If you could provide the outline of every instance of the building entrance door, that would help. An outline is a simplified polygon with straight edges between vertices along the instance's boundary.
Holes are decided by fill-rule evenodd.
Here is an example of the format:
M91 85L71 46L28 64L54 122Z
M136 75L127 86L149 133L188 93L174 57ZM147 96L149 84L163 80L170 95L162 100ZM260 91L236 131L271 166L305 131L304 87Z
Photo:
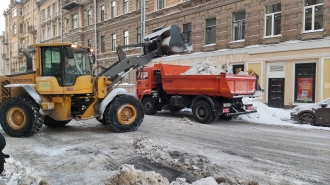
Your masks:
M268 93L268 106L273 107L279 108L283 108L284 106L284 82L285 82L284 78L269 78Z

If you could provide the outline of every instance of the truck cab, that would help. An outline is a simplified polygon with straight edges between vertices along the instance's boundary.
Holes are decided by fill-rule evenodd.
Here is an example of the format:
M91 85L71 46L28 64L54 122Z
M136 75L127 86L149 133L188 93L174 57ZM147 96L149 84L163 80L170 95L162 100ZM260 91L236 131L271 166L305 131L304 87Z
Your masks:
M147 66L145 67L144 67L138 72L136 84L136 92L137 98L141 100L142 101L143 96L147 95L151 95L151 90L157 88L156 77L155 73L160 71L161 70L157 67L153 66Z

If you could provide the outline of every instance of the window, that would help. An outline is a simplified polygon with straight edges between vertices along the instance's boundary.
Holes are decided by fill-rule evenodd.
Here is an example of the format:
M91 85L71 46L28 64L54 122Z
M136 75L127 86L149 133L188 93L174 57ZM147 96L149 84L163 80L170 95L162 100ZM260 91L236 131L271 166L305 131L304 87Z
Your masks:
M315 103L315 81L316 75L315 77L316 69L316 63L304 63L302 64L295 64L295 98L295 102L308 103Z
M137 43L141 43L142 41L141 28L137 28Z
M51 17L51 9L49 5L47 8L47 12L48 18Z
M123 0L123 14L127 14L128 12L128 0Z
M45 20L45 9L43 9L42 12L42 20Z
M186 40L186 42L191 43L191 31L192 27L191 29L191 23L187 23L189 24L183 24L183 34Z
M129 43L129 33L130 32L126 31L124 33L124 45L128 45Z
M78 28L78 14L76 14L72 16L72 29L74 29Z
M165 0L156 0L157 4L156 7L157 5L157 10L160 10L164 8L165 6Z
M141 0L136 0L136 7L137 11L139 9L141 9Z
M88 39L87 42L87 47L91 48L91 39Z
M43 29L42 32L42 40L45 40L45 37L46 33L45 35L45 29Z
M53 15L56 15L56 11L57 13L56 8L56 3L53 3L52 8L53 13L52 11Z
M51 37L51 27L49 25L47 28L47 39L50 39Z
M12 46L12 50L13 52L17 52L17 42L14 42Z
M111 11L110 9L111 13L111 18L114 18L116 15L116 1L114 0L111 2Z
M20 29L20 33L23 33L23 24L20 24L20 28L18 29Z
M18 10L14 9L12 11L12 16L13 18L17 16L17 11Z
M70 32L69 31L69 19L66 19L66 33Z
M19 10L19 16L23 16L23 9L21 7Z
M216 37L216 19L214 18L210 19L207 19L206 22L206 40L205 44L211 44L215 43Z
M87 13L87 25L91 25L92 22L91 17L91 11L90 9Z
M101 36L101 53L105 53L105 36Z
M17 34L17 27L15 23L13 26L13 34Z
M53 25L53 37L54 37L58 36L56 34L56 25Z
M323 28L323 10L324 0L305 0L304 15L304 31L311 31L322 30Z
M265 36L271 36L280 35L281 33L281 3L279 3L275 4L266 6L265 25Z
M112 34L112 51L116 51L116 34Z
M233 39L234 41L239 40L243 40L245 37L245 12L238 12L240 13L235 13L233 16Z
M102 4L101 9L100 21L104 21L104 4L103 6Z

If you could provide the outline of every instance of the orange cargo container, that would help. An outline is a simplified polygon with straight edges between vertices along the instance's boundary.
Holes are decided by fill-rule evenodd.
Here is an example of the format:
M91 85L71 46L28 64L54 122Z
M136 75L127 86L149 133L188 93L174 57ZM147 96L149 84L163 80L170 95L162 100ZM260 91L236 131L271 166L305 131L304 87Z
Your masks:
M256 81L256 76L237 75L227 74L226 73L207 75L183 75L182 73L186 72L191 67L186 66L163 64L156 64L155 67L160 68L162 79L162 84L163 90L170 94L181 94L190 95L203 94L211 96L220 96L230 98L234 96L243 95L252 95L255 93Z
M155 64L154 66L141 68L137 77L136 93L138 98L142 101L146 114L151 115L155 114L161 110L169 110L172 112L176 112L184 108L192 108L192 110L195 120L201 123L209 123L220 118L227 120L231 119L235 116L256 112L253 108L251 104L247 105L243 104L241 95L254 95L256 88L256 76L238 75L224 73L205 75L200 74L186 75L183 73L190 69L190 66L163 64Z

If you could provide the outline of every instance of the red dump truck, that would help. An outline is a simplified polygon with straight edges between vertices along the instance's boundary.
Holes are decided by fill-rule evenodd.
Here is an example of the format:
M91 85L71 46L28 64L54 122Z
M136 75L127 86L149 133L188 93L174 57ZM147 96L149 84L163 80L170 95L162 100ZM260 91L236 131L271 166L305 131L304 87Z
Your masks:
M234 116L256 112L251 104L243 104L242 99L242 95L253 95L256 90L256 76L252 75L237 75L224 73L208 75L188 75L182 74L191 68L188 66L163 64L154 64L154 66L144 67L139 71L137 77L136 92L137 96L143 104L145 110L145 114L152 115L162 110L169 110L172 112L177 112L184 108L192 108L192 112L195 120L201 123L209 123L220 118L227 120L230 120Z

